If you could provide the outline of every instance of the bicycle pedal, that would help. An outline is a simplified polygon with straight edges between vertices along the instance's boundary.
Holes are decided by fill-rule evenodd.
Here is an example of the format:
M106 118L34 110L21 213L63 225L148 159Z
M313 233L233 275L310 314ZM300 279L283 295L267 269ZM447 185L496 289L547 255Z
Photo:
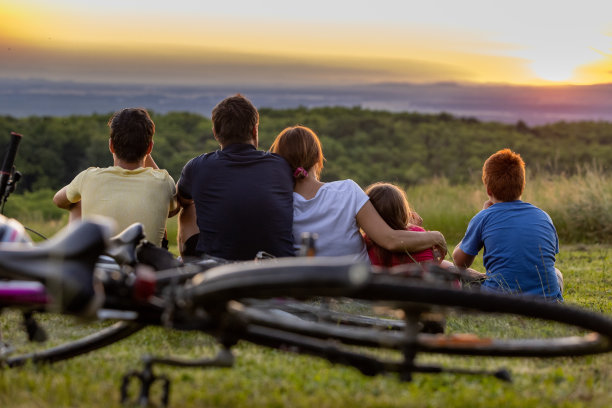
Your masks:
M170 380L165 376L156 376L149 370L146 369L140 372L136 371L131 371L123 376L120 391L120 400L122 404L137 404L141 406L147 406L151 405L151 389L154 383L158 382L162 382L162 392L159 406L168 407L170 388ZM139 383L140 389L138 397L136 401L129 399L128 390L131 380L135 380Z

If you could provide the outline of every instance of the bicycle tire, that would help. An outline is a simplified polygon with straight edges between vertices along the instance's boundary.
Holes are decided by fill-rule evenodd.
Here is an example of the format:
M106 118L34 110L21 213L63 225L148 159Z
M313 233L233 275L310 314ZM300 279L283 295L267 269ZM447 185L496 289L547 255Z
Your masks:
M452 354L489 356L526 357L548 357L573 356L602 353L612 351L612 319L605 315L588 310L531 297L466 290L462 290L409 283L401 284L385 276L379 276L374 278L359 298L381 298L385 296L387 300L398 301L408 298L412 303L432 305L476 311L485 314L503 314L527 317L560 323L585 330L590 332L582 336L534 339L476 339L472 341L468 339L455 341L451 338L446 339L440 336L434 336L425 334L419 335L419 351Z
M262 311L257 308L244 308L240 311L241 319L254 325L319 339L326 339L348 345L401 350L411 346L415 352L480 356L515 357L548 357L575 356L608 352L611 348L609 340L605 337L592 333L582 336L536 339L496 339L477 337L470 338L420 333L416 335L414 339L408 338L402 330L397 328L402 322L398 321L395 326L389 326L389 330L382 331L379 322L371 327L350 325L301 319L295 316L288 319L273 313L268 310Z
M488 356L543 357L574 356L607 352L612 350L612 320L607 316L587 310L528 297L450 288L389 275L372 273L369 267L352 263L346 259L316 259L279 260L257 264L243 265L237 264L214 268L215 272L194 280L195 285L184 292L182 300L195 306L203 306L247 298L269 298L292 296L302 299L320 296L342 297L391 304L402 309L440 307L449 309L470 310L486 314L494 313L540 319L561 323L591 332L581 336L567 336L537 339L529 338L514 339L474 338L469 341L447 336L420 334L401 343L394 340L395 334L366 327L362 330L373 330L375 340L365 345L362 339L350 335L351 329L341 335L331 330L338 325L315 322L303 323L296 320L276 318L259 321L250 316L242 316L250 320L251 324L319 338L326 336L348 344L352 343L374 347L388 347L387 344L395 344L394 349L413 347L416 352Z
M110 326L100 329L94 328L94 332L86 334L79 338L55 345L47 347L44 343L26 345L25 350L17 349L15 353L11 353L0 359L0 367L4 366L10 368L20 367L29 363L36 364L42 364L53 363L76 357L110 345L132 335L145 327L145 325L137 323L124 321L119 321ZM34 350L30 349L34 346Z

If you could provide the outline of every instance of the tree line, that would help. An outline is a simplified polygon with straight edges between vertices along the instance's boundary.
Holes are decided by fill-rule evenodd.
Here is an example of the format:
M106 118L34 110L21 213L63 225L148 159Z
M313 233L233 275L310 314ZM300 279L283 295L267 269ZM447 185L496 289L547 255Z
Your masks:
M527 164L528 175L532 177L538 173L573 174L582 166L595 164L607 173L612 163L612 122L559 122L547 125L530 127L520 121L515 124L488 122L446 114L396 113L355 108L335 107L311 108L300 107L293 109L260 109L259 148L268 149L277 134L285 127L300 124L311 128L320 136L326 161L322 177L323 181L350 178L363 186L381 180L395 182L404 186L417 185L437 177L446 178L450 183L458 184L478 181L483 161L493 152L507 147L521 154ZM108 113L62 117L34 116L22 118L0 115L0 153L3 157L11 130L23 134L15 166L23 175L17 191L34 191L44 188L59 189L86 167L112 165L112 158L108 150ZM159 166L166 169L177 180L185 163L194 156L219 149L213 137L211 119L194 113L178 112L159 114L151 112L156 128L153 156Z

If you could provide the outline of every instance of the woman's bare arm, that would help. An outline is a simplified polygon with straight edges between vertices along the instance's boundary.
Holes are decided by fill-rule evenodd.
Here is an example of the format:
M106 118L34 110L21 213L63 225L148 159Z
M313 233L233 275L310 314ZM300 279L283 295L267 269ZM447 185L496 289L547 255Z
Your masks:
M360 210L357 214L356 218L359 226L365 232L369 238L382 247L390 251L401 251L416 252L437 246L443 251L442 258L447 254L446 242L442 234L437 231L429 231L421 232L417 231L395 230L389 227L378 213L369 200Z

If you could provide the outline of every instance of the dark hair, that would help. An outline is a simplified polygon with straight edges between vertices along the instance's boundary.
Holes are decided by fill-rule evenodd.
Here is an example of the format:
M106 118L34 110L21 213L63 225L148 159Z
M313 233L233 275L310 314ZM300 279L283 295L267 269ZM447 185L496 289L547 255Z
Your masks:
M270 149L271 152L278 154L287 160L297 178L306 177L303 173L294 172L300 167L307 171L317 164L316 173L317 179L323 167L324 157L322 151L320 140L312 130L303 126L286 127L276 138Z
M132 163L141 160L146 154L155 132L155 125L146 109L142 108L126 108L117 112L109 119L108 124L110 131L110 137L115 154L120 159Z
M257 110L251 102L247 98L240 94L236 94L221 101L213 108L212 113L213 130L216 138L223 146L232 143L246 143L250 142L253 136L253 131L257 126L259 122L259 115Z
M483 183L494 197L499 200L505 202L517 200L521 197L525 187L525 164L519 154L513 152L509 149L502 149L490 156L483 165L482 176Z

